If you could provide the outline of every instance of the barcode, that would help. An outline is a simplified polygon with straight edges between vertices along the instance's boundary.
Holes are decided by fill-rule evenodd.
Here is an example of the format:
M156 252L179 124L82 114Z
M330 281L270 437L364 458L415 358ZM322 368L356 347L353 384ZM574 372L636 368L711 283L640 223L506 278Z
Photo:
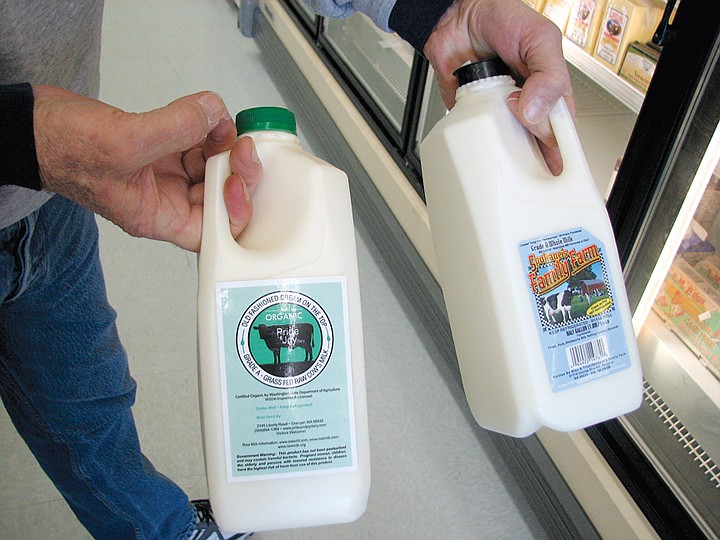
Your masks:
M569 366L572 369L590 364L604 359L608 357L608 349L605 335L600 338L569 347L566 350Z

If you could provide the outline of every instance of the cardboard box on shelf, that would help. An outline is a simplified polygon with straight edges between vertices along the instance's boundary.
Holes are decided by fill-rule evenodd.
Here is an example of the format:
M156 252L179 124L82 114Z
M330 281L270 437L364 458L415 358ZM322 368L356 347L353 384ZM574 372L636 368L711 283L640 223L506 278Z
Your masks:
M634 42L629 46L619 73L621 77L643 92L646 92L652 79L660 54L660 50L656 47L649 44Z
M626 53L630 44L634 42L649 42L660 21L663 11L662 6L651 0L607 0L607 3L595 49L594 56L599 62L615 73L619 71Z
M605 10L606 0L574 0L570 13L565 33L567 38L585 50L589 54L593 54Z
M561 32L564 32L567 25L573 0L547 0L542 12L544 16L548 18L557 25Z
M654 304L654 309L658 314L688 346L701 361L716 377L720 378L720 295L686 262L676 257L669 271Z

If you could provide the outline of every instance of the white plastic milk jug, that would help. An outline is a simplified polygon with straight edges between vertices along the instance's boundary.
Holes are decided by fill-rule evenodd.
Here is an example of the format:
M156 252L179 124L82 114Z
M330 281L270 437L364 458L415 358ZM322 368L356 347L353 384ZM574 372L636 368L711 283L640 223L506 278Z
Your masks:
M199 257L198 325L199 366L204 447L210 502L222 531L256 531L310 526L353 521L365 511L369 492L370 466L361 313L356 248L347 175L303 150L296 135L295 116L284 108L260 108L243 111L237 116L238 134L248 133L254 139L265 174L253 198L254 215L237 241L231 236L222 187L230 173L228 152L209 159L206 167L202 245Z
M562 431L576 430L634 410L640 405L642 393L641 367L615 241L603 201L598 194L567 107L562 99L549 115L565 165L561 176L551 175L533 138L516 120L506 104L507 95L517 90L506 66L495 60L466 65L456 71L459 87L454 108L437 123L420 147L428 214L443 292L468 403L477 422L484 428L522 438L545 426Z

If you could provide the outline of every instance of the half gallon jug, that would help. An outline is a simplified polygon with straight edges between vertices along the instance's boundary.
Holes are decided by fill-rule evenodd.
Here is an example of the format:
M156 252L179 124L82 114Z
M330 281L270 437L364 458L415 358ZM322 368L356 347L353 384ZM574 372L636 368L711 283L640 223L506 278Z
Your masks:
M356 249L348 180L343 172L304 151L296 135L295 116L289 111L273 107L246 110L237 115L238 132L253 137L265 174L253 198L254 214L237 241L231 235L222 186L230 173L228 152L210 158L206 166L202 244L199 256L198 329L200 387L205 458L210 501L219 527L227 532L273 530L353 521L365 511L369 492L370 466L360 298Z
M613 232L602 200L595 187L571 118L563 99L553 108L550 118L564 162L563 174L552 176L533 137L516 120L506 104L507 95L518 90L504 65L496 60L466 65L455 72L459 85L454 108L438 122L421 145L421 159L428 214L442 287L467 399L476 421L487 429L522 438L545 426L561 431L576 430L634 410L641 403L642 379L636 342Z

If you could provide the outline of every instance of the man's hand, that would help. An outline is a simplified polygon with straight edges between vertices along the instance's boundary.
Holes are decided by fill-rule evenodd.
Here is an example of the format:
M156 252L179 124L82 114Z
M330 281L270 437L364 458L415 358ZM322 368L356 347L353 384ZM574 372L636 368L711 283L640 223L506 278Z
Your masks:
M538 138L550 170L557 175L562 169L562 161L547 116L556 101L564 97L573 116L574 104L569 74L563 55L561 33L553 23L519 0L456 0L443 15L430 36L423 51L435 70L445 105L450 109L454 104L457 85L452 73L468 61L477 61L499 56L512 70L516 79L522 82L522 91L508 99L508 105L521 123Z
M221 98L214 93L206 92L184 97L162 108L142 114L127 113L100 102L55 87L35 86L34 126L36 149L43 188L71 199L110 220L133 236L169 241L185 249L199 251L201 241L205 162L211 156L232 148L230 160L232 173L223 187L233 235L238 236L252 215L250 195L260 180L263 171L252 140L246 137L237 140L234 124Z

